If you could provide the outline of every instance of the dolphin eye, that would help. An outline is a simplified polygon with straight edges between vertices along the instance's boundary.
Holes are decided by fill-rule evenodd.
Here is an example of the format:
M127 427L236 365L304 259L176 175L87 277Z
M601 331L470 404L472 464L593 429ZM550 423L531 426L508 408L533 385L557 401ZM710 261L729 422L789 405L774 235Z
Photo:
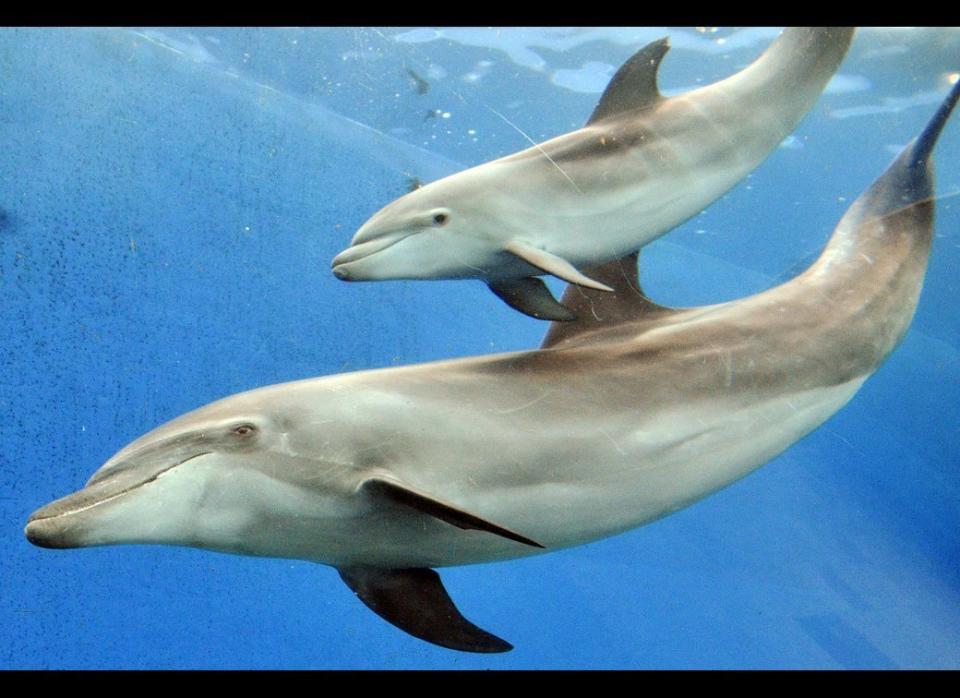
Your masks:
M432 220L434 224L438 226L442 226L446 224L449 219L449 215L441 212L433 215Z
M238 425L237 425L232 428L232 433L238 436L244 437L253 434L256 430L256 426L252 424L248 423L243 423Z

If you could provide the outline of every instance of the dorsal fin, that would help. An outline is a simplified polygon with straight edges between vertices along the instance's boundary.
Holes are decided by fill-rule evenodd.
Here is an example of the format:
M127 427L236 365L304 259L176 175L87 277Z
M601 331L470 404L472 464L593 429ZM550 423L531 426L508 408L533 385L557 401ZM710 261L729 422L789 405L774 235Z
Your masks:
M577 319L571 322L552 322L540 348L549 348L573 336L622 322L639 319L647 315L674 312L671 308L656 304L644 295L638 279L638 251L621 258L583 271L592 278L613 288L615 293L605 292L573 285L568 286L562 298L562 303L577 315Z
M652 105L662 99L657 83L657 76L661 60L669 49L669 38L665 37L647 45L636 53L621 66L606 88L597 106L587 122L587 125L629 110Z

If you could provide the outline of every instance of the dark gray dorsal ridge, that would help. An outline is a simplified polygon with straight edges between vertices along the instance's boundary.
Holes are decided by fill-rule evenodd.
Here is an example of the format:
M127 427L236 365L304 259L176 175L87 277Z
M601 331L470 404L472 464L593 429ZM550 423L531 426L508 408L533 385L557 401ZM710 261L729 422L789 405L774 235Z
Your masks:
M562 304L576 314L577 321L551 324L540 348L549 348L576 335L621 323L640 319L644 317L673 312L673 309L653 303L643 292L638 277L639 252L635 252L616 260L584 270L591 277L614 289L613 293L604 292L572 285L568 286L562 298Z
M587 125L623 112L653 105L662 99L657 82L657 77L660 64L669 47L668 36L647 45L636 53L622 65L611 80L604 92L597 106L587 122Z
M395 626L415 637L437 645L466 652L489 653L507 652L513 648L511 644L473 624L460 613L446 591L438 574L427 568L386 569L359 567L338 569L341 578L366 606Z
M371 495L383 497L397 503L414 509L464 530L475 530L484 531L531 547L542 548L546 547L533 540L478 516L465 511L452 504L442 501L399 482L378 477L366 479L361 485L361 489Z
M515 309L533 318L544 320L565 322L574 320L576 315L554 298L548 287L541 279L535 277L517 278L488 283L489 288L502 300Z

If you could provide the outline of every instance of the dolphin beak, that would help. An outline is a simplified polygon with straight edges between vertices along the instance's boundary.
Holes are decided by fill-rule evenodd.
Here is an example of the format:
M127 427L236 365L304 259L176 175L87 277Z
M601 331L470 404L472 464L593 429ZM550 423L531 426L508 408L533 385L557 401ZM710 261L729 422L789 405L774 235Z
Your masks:
M38 509L29 517L25 530L26 539L34 545L47 548L72 548L85 546L85 536L90 523L96 519L102 505L119 498L155 480L166 472L210 451L195 452L183 458L182 450L173 461L157 459L156 448L150 448L140 459L134 454L113 466L111 472L94 476L85 488Z
M129 478L118 477L105 480L59 499L37 510L29 517L25 530L26 537L29 542L40 547L49 548L67 548L80 547L85 522L94 514L85 513L129 491L134 483L124 482Z
M399 232L357 244L357 236L348 248L336 255L331 264L334 275L341 280L355 280L361 278L354 275L349 267L351 263L365 259L398 243L409 236L410 232Z
M80 491L56 501L34 512L30 517L25 528L25 535L28 541L34 545L45 548L61 549L79 547L78 537L74 528L68 524L77 522L63 517L58 513L58 508L62 506L66 510L79 511L84 508L80 503L80 497L86 491Z

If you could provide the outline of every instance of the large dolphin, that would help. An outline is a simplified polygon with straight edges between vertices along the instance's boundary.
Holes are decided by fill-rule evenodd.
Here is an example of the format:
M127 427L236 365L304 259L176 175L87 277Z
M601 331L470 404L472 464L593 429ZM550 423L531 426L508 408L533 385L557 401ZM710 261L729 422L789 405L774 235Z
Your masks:
M933 215L931 150L960 93L959 83L923 132L848 210L818 261L791 282L742 300L698 308L672 309L650 302L637 285L636 253L592 270L615 294L569 286L563 299L582 319L551 326L542 349L352 373L276 385L228 397L173 420L128 445L97 471L82 490L37 510L29 519L25 535L36 545L59 548L125 543L165 543L252 555L306 559L332 565L369 608L411 634L442 646L474 652L502 652L511 646L461 617L432 568L513 558L576 545L631 529L676 511L736 481L780 453L843 406L903 338L917 305L931 244Z
M507 304L535 318L571 321L574 312L557 302L538 275L551 274L578 285L610 291L610 287L578 270L628 255L702 210L756 168L812 108L846 53L854 32L848 28L789 28L752 64L727 79L668 99L660 95L656 73L669 45L665 39L652 43L635 54L616 72L585 127L518 152L436 181L406 195L383 208L359 229L350 246L333 259L333 273L342 280L480 278Z

